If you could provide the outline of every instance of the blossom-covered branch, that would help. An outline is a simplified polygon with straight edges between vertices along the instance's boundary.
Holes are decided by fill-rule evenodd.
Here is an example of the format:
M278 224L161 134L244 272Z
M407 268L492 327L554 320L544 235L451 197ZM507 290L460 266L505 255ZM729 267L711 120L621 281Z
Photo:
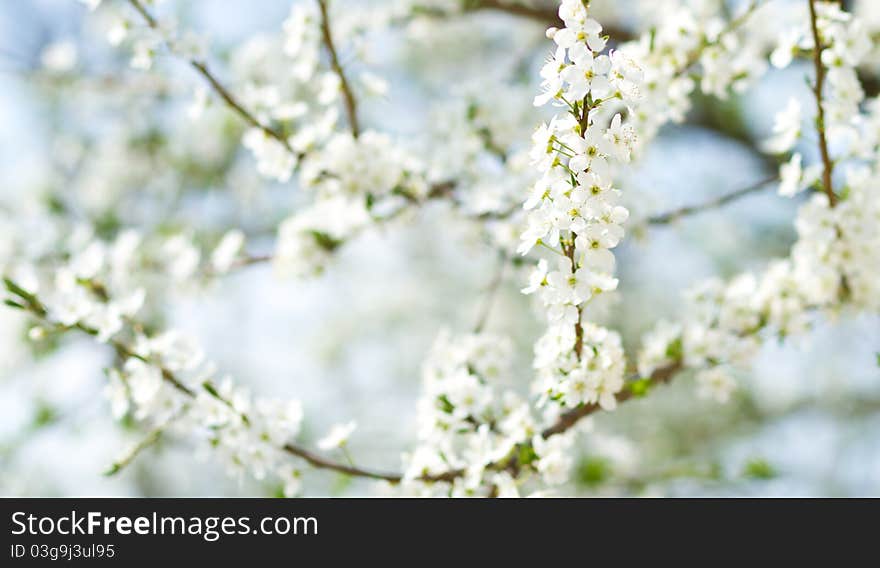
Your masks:
M213 381L211 365L203 363L199 351L178 336L168 334L150 337L138 332L144 326L129 320L133 341L132 345L120 338L125 330L114 327L115 331L93 327L88 322L97 319L87 311L116 310L102 283L92 280L81 280L75 288L57 291L55 300L47 305L34 293L6 277L4 284L8 294L7 305L27 311L41 322L44 332L59 333L77 330L112 346L121 363L121 370L111 369L108 388L116 414L119 418L131 409L139 420L159 423L144 440L113 465L108 473L116 473L173 424L189 420L188 426L208 429L211 445L221 447L229 454L234 466L248 468L258 478L262 478L267 470L277 470L292 495L298 485L299 472L270 457L273 452L282 452L302 459L311 466L359 477L398 482L401 475L369 470L329 459L310 451L291 440L299 431L303 413L297 400L286 403L264 399L253 401L245 391L232 385L228 378L218 385ZM73 300L70 294L78 295L81 306L76 313L56 302ZM161 388L165 382L184 399L177 399ZM85 295L92 291L96 299L90 301Z
M682 353L685 367L696 370L701 393L725 402L736 385L735 374L750 362L763 342L773 335L783 338L808 330L823 313L833 317L843 309L873 312L879 307L877 273L880 262L880 235L873 220L880 214L880 203L875 199L878 141L872 126L876 109L861 110L858 103L865 95L858 85L855 68L871 47L862 26L834 2L810 2L799 22L772 55L774 65L782 67L790 63L793 51L804 47L814 50L818 76L824 77L818 90L813 86L820 118L816 121L823 138L831 131L841 140L865 139L863 144L850 145L850 153L838 159L856 159L846 166L846 196L842 199L831 190L832 157L822 151L822 163L803 167L801 153L795 153L780 169L779 193L787 197L817 185L819 189L799 211L795 224L798 236L789 258L775 260L762 272L741 274L727 282L714 278L695 285L688 293L684 319L678 322L662 322L645 337L639 359L639 370L643 375L669 363L669 352ZM790 152L801 136L800 104L794 99L776 117L773 136L765 145L766 150L778 154Z
M816 103L817 114L816 119L816 128L820 153L823 165L822 172L822 189L827 196L831 207L836 206L837 198L833 188L833 173L834 165L830 156L826 134L826 128L825 111L823 103L823 95L826 71L823 61L823 52L826 47L820 34L818 27L816 8L816 0L807 0L809 5L811 34L814 42L813 55L813 61L815 73L815 80L813 84L813 91Z
M258 129L281 144L290 152L295 153L287 138L275 129L259 120L229 91L213 73L206 62L195 58L188 58L188 62L207 82L215 93L236 113L250 126ZM142 17L145 22L151 29L160 34L164 33L159 22L147 9L141 0L128 0L131 5Z

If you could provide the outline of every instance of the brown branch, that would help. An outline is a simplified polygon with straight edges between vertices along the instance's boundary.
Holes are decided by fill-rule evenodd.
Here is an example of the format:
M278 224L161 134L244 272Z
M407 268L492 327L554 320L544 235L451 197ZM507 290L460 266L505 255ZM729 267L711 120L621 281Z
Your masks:
M558 8L556 3L536 6L511 1L497 0L475 0L464 8L467 12L490 11L495 11L533 20L548 26L560 26L564 25L558 14ZM603 31L616 41L621 42L628 41L636 37L631 31L618 27L604 26Z
M319 6L321 17L321 21L320 25L323 44L329 56L331 65L339 79L345 107L352 135L356 139L360 133L360 127L357 112L357 104L350 84L347 79L339 59L336 47L332 35L328 10L328 0L317 0Z
M464 9L471 11L492 10L506 13L538 21L547 25L556 25L562 23L558 15L558 8L554 5L550 5L534 6L501 0L477 0Z
M554 424L542 431L542 437L546 439L554 435L562 433L570 429L581 419L597 411L601 408L598 404L594 403L581 406L564 413ZM655 370L649 378L651 385L668 383L683 369L683 365L679 360L666 366ZM620 403L635 398L636 394L630 389L625 389L616 396L617 403Z
M834 207L837 203L838 199L833 190L832 180L834 164L830 156L825 129L825 114L823 102L823 90L826 74L826 70L821 60L821 55L825 47L822 43L818 28L815 4L815 0L808 0L811 28L814 41L813 60L816 75L816 79L813 88L813 92L817 108L816 127L819 140L819 147L823 165L822 180L823 190L828 198L830 207Z
M395 484L400 481L402 475L394 473L383 473L357 467L325 458L293 443L287 443L281 449L287 453L301 458L316 468L331 470L353 476L363 477L388 481ZM159 366L163 379L167 381L189 398L195 398L196 394L193 390L185 385L170 371L163 367ZM121 353L143 360L150 364L154 363L133 352L121 343L114 341L113 346ZM242 418L248 423L247 417Z
M670 224L684 217L703 212L709 210L718 208L752 194L761 190L770 184L778 180L778 176L774 175L750 185L720 196L700 204L686 206L670 211L664 213L651 216L644 220L644 224L649 225L661 225Z
M578 313L578 318L574 325L575 339L574 352L580 361L583 348L583 329L582 320L583 314L581 306L576 306ZM564 256L568 258L571 264L571 271L574 272L578 269L575 257L575 244L576 234L572 231L571 236L572 241L568 244L562 242L562 248Z
M399 473L386 473L369 470L329 460L292 443L284 444L282 449L286 452L292 455L300 458L316 468L332 470L351 476L368 478L387 481L391 483L399 483L402 477Z
M287 151L300 157L292 148L287 138L282 133L259 120L239 102L237 98L218 80L205 62L192 59L186 59L190 66L207 81L212 89L225 103L229 107L253 128L257 128L283 145ZM149 27L159 33L160 28L158 20L146 9L141 0L129 0L130 5L138 12Z

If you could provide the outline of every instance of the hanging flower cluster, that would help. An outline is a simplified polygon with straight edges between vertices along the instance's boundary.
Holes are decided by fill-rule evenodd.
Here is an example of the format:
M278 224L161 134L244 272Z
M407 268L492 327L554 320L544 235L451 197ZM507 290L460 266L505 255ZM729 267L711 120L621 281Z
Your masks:
M537 294L546 310L549 328L535 346L535 366L539 376L536 387L544 399L568 407L599 402L605 408L614 409L614 395L622 389L625 364L618 334L586 322L583 310L593 297L616 289L614 248L622 240L628 210L619 203L620 191L613 186L614 167L629 160L636 135L618 111L609 119L609 108L624 105L629 116L641 93L642 72L633 61L617 50L604 53L608 39L601 35L602 26L588 16L586 3L577 0L563 1L558 12L566 27L547 32L558 47L541 71L544 93L535 99L536 106L552 102L566 110L534 133L531 158L541 174L524 206L529 212L519 251L525 255L537 245L555 251L559 259L540 261L523 293Z

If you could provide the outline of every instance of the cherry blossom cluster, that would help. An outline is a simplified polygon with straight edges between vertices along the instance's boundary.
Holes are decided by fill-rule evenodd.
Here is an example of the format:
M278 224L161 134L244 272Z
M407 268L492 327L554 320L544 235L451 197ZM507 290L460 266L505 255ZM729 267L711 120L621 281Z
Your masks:
M445 331L439 336L423 364L422 381L423 391L418 403L418 444L412 453L405 457L405 478L411 490L430 494L446 490L458 495L476 495L485 483L496 484L504 494L516 493L516 487L509 473L491 471L490 466L501 463L513 453L516 442L528 438L535 430L528 403L510 391L500 396L499 382L509 371L512 347L508 340L486 334L452 335ZM449 489L442 484L422 483L421 479L457 470L466 470L464 475L457 477Z
M530 404L512 390L501 388L503 379L510 371L511 346L509 340L488 334L452 335L444 331L437 339L423 366L423 393L418 402L418 443L413 452L404 456L405 470L403 490L411 494L467 496L518 496L531 476L537 475L544 485L558 485L567 482L573 461L570 451L576 430L543 438L541 434L541 422L533 418Z
M258 171L265 177L282 182L289 182L300 158L320 147L333 133L339 119L340 78L334 72L323 67L320 60L321 46L318 15L314 3L297 3L291 9L290 15L283 24L283 32L280 36L264 35L254 37L245 43L233 54L231 64L242 93L242 100L254 113L262 125L272 125L274 132L283 132L285 137L280 139L259 126L253 126L245 132L241 143L254 154Z
M282 273L305 276L321 272L337 246L375 222L393 216L410 202L423 199L428 190L420 160L393 142L389 136L373 131L366 131L356 138L349 133L337 133L332 135L321 152L309 156L303 163L300 177L302 185L314 191L315 199L312 204L283 221L279 228L275 257L276 266Z
M372 224L395 214L407 203L422 199L428 190L423 163L388 135L371 130L359 134L351 123L348 130L338 131L343 75L322 63L322 24L316 2L296 3L283 26L283 36L259 36L244 44L232 57L232 65L243 92L242 100L254 113L261 126L253 126L244 133L243 144L256 156L258 172L281 183L291 180L295 168L299 168L298 187L308 191L312 202L284 220L279 227L275 254L276 266L280 273L301 276L320 273L338 246ZM356 44L364 26L353 17L341 18L346 12L334 13L334 32L348 44ZM382 79L365 71L358 77L366 94L382 95L387 88ZM349 108L349 121L355 120L353 108ZM278 132L285 133L286 138L279 139Z
M106 4L108 12L105 22L107 40L113 45L118 46L125 44L130 46L132 54L130 64L133 69L148 70L152 68L156 55L164 48L184 58L196 61L203 61L208 50L208 43L205 38L189 30L182 30L174 17L165 17L155 20L148 26L140 26L126 13L110 3L104 3L100 0L80 0L93 11ZM139 0L132 5L140 7L157 3L161 0Z
M687 314L681 323L662 322L644 338L638 369L643 377L672 364L696 370L701 394L725 401L736 386L732 376L735 369L746 365L768 337L786 337L806 331L821 315L833 315L843 310L874 311L878 308L880 267L880 203L878 199L876 135L865 134L868 140L856 141L866 125L875 124L876 104L860 108L864 95L854 69L870 49L862 24L833 3L816 3L816 26L822 44L816 45L812 34L810 16L805 12L800 32L788 34L771 57L777 65L789 64L790 54L805 50L816 54L821 73L827 73L827 89L814 88L825 117L815 123L819 138L832 138L841 155L803 168L801 153L796 153L781 168L780 194L790 196L809 188L818 189L799 210L795 224L798 236L789 258L773 261L762 274L745 273L727 282L713 278L694 287L689 293ZM790 151L802 135L801 105L793 99L776 117L773 136L764 146L768 151L780 153ZM832 166L839 161L841 175L832 177ZM838 193L826 184L830 181L843 187Z
M600 24L588 16L585 2L565 0L558 11L566 27L547 32L558 47L541 71L544 92L535 99L536 106L551 102L567 110L534 132L531 158L541 174L524 206L529 212L519 251L525 255L537 245L554 251L558 257L551 263L542 259L530 277L529 285L522 292L538 295L545 309L550 328L536 344L535 366L539 376L536 386L543 400L570 407L598 402L608 409L615 407L614 394L621 390L625 365L619 335L584 321L583 308L593 297L616 289L614 248L622 240L628 210L619 203L620 191L613 186L613 167L629 160L636 136L633 129L618 111L608 120L607 107L624 105L631 116L631 107L640 97L641 69L620 51L604 52L607 42Z
M796 55L813 53L818 48L821 63L827 70L826 84L822 93L824 114L822 127L831 145L839 154L838 159L857 158L864 160L874 159L878 142L876 101L872 102L864 114L861 109L865 95L857 75L857 67L865 60L873 46L867 29L861 20L842 10L836 2L816 2L816 23L821 45L816 47L807 10L801 10L799 23L783 36L771 55L770 59L774 66L781 68L788 66ZM775 154L786 154L793 150L802 136L803 108L797 100L793 99L775 116L772 138L765 143L765 150ZM819 179L821 164L805 165L802 153L796 150L780 168L781 183L779 189L781 195L792 196L816 184Z
M687 294L686 314L681 323L662 322L644 338L639 356L639 374L649 376L659 368L679 364L696 371L701 395L725 402L735 388L734 371L748 365L764 341L772 337L784 338L805 332L822 313L833 314L846 307L861 311L875 311L879 308L880 238L877 222L880 217L880 204L877 199L876 171L858 170L847 176L848 197L832 209L825 194L817 193L800 209L796 223L799 238L792 250L792 258L773 261L762 274L745 273L727 282L714 278L696 285Z
M108 371L108 384L106 392L117 420L128 414L140 422L157 426L169 431L201 440L205 450L211 450L222 459L231 475L239 477L248 474L261 481L271 474L283 485L285 495L292 496L298 492L300 472L283 449L286 444L293 441L300 431L303 413L300 401L252 397L248 389L235 385L230 377L217 378L214 366L206 361L198 345L174 331L151 336L134 333L130 347L125 347L123 363Z
M147 238L136 230L120 231L111 242L97 237L90 226L78 225L67 231L62 231L51 242L51 251L12 250L3 272L27 291L39 295L49 318L65 327L83 325L93 330L98 340L107 343L123 330L126 321L141 312L147 295L163 295L171 289L193 289L200 279L210 274L218 274L230 270L243 251L244 237L240 231L232 230L222 237L210 255L205 255L189 236L184 234Z
M692 105L691 96L697 87L705 94L726 98L731 89L741 92L766 70L765 42L753 23L758 2L750 2L736 17L726 18L716 1L695 3L683 0L656 4L655 16L651 19L651 32L621 46L620 50L639 63L645 71L641 87L644 96L632 119L634 128L640 133L639 142L641 146L655 137L659 129L668 122L682 122Z

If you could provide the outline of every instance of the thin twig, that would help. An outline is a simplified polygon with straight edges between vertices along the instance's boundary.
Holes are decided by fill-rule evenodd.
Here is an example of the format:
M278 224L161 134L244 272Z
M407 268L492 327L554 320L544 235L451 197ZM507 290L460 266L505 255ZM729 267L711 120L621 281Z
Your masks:
M257 119L216 77L205 62L192 59L187 59L188 64L199 73L208 83L214 92L224 101L226 105L239 115L242 119L252 127L260 130L283 145L286 150L292 154L299 155L293 149L288 140L282 133ZM149 12L140 0L128 0L133 8L138 12L149 27L157 32L161 33L158 20Z
M397 193L406 201L403 205L383 217L373 219L382 222L388 222L398 217L413 207L420 207L430 201L446 199L453 193L457 185L453 180L443 182L436 182L430 186L428 193L422 197L404 192ZM259 255L247 255L235 260L230 267L229 271L272 262L275 258L273 254L263 254ZM209 271L206 275L211 276L215 274ZM477 216L481 220L483 216Z
M575 338L574 351L579 361L581 358L583 347L583 308L580 306L576 306L578 317L574 325ZM574 273L578 268L575 258L575 240L577 235L572 232L571 237L571 242L567 244L563 242L562 247L564 256L569 259L572 273Z
M586 137L587 131L590 125L590 111L599 105L593 102L590 93L584 97L580 116L577 117L580 128L580 137ZM583 306L576 306L577 312L577 320L574 325L575 339L574 352L579 362L581 360L584 340L583 317ZM575 257L576 251L576 243L577 235L573 230L571 233L571 242L567 244L562 243L562 248L565 255L569 260L571 264L570 270L573 274L578 268L578 264Z
M834 207L839 199L833 190L832 180L834 164L830 156L825 129L825 112L823 102L823 93L826 71L821 59L821 54L825 47L822 42L818 28L815 0L808 0L812 34L814 39L813 60L816 76L813 92L817 108L816 127L820 152L823 165L822 180L823 190L828 198L830 207Z
M485 293L485 298L478 315L477 322L474 327L474 333L480 333L485 327L503 280L506 267L509 261L507 254L503 251L499 252L498 264L492 279L489 284Z
M684 217L700 213L706 211L718 208L764 189L768 185L778 180L778 176L774 175L747 186L712 199L700 204L686 206L670 211L664 213L651 216L644 220L644 224L649 225L661 225L670 224Z
M501 0L480 0L470 3L472 6L465 8L470 11L489 10L498 11L535 20L549 25L560 22L557 7L553 5L539 6L534 6L516 2L512 2Z
M261 255L251 255L242 257L233 262L230 270L261 264L270 263L274 258L274 256L270 254L265 254Z
M344 103L352 135L355 139L360 135L360 127L357 112L357 103L350 84L343 70L333 38L330 23L329 12L327 4L328 0L317 0L319 6L321 17L321 21L320 25L323 44L329 56L332 68L340 80L340 87L343 95Z
M154 445L160 440L162 435L172 422L179 417L181 411L178 411L161 424L152 430L139 442L130 450L126 454L124 457L114 462L104 475L108 476L112 476L117 474L130 464L146 449Z
M368 478L387 481L393 483L398 483L402 478L401 474L397 473L386 473L363 469L355 466L333 461L313 453L302 447L291 443L289 443L283 446L283 450L288 453L302 459L313 466L319 468L333 470L351 476Z
M464 10L468 12L489 11L495 11L533 20L546 26L559 26L564 25L558 14L558 2L537 6L524 3L501 0L475 0L466 4ZM617 42L629 41L635 37L631 31L622 28L605 26L603 31Z
M734 32L740 27L753 15L759 4L760 0L752 0L743 12L737 17L731 20L721 34L719 34L715 40L709 40L705 38L697 48L689 54L684 64L681 69L682 72L687 72L690 68L698 63L705 52L708 48L719 43L721 39L726 34Z

